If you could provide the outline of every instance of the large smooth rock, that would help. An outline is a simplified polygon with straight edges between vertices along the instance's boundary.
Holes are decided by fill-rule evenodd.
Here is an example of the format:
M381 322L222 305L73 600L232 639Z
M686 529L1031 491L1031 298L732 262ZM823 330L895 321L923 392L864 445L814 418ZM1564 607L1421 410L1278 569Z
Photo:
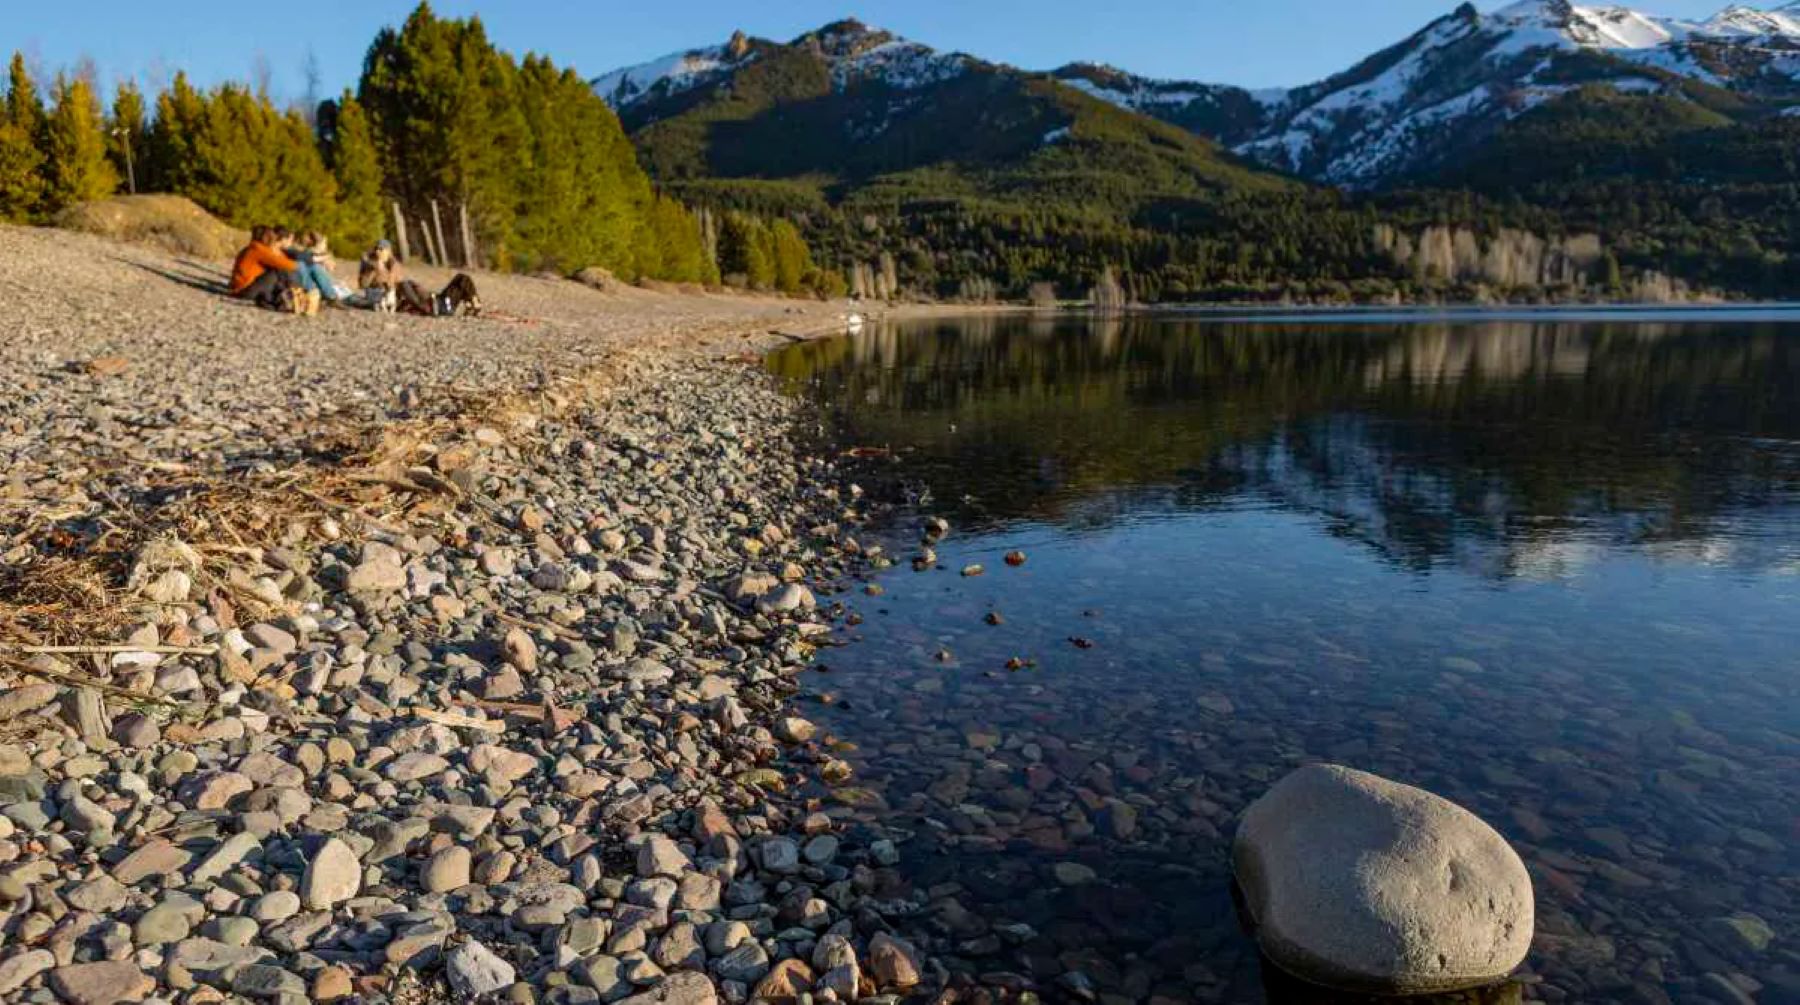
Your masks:
M138 965L128 961L107 961L64 966L50 972L50 985L60 999L70 1005L111 1005L115 1003L139 1001L155 989L155 981L146 975Z
M716 1005L718 999L712 983L705 975L694 971L680 971L666 977L663 981L647 991L624 999L619 1005Z
M1257 938L1270 960L1293 975L1318 984L1364 993L1433 993L1477 987L1501 980L1522 962L1531 944L1535 908L1529 876L1516 853L1498 833L1470 812L1429 792L1337 765L1311 765L1287 775L1244 812L1234 844L1234 867Z
M453 991L467 999L495 993L510 987L515 982L515 968L479 942L472 941L461 944L446 955L446 975Z
M362 868L356 856L347 845L335 838L326 841L309 861L303 875L300 892L304 906L310 910L329 910L337 904L354 897L360 888L362 877Z

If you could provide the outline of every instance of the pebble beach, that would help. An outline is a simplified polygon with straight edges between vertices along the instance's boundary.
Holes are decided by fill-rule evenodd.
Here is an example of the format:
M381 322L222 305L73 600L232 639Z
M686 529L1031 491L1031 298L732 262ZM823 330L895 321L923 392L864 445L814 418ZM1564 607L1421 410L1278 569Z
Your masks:
M799 411L754 364L760 348L843 327L843 306L635 289L602 293L558 280L482 277L487 318L426 320L334 311L312 319L260 313L206 289L218 267L65 233L0 228L0 354L13 389L0 404L0 602L0 997L7 1001L472 1000L583 1002L848 1001L928 992L946 980L899 923L918 908L895 873L896 845L833 799L799 798L802 787L853 781L791 696L828 627L813 587L869 560L857 543L858 502L829 462L804 455L791 435Z

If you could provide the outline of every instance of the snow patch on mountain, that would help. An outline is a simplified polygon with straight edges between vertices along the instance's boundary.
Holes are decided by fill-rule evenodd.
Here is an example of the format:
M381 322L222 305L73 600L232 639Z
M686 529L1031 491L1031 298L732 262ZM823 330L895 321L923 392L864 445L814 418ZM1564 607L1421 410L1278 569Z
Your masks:
M1628 94L1681 94L1652 72L1658 71L1751 94L1773 82L1780 98L1800 79L1800 3L1769 11L1734 6L1703 22L1662 17L1619 6L1582 6L1565 0L1522 0L1486 15L1467 5L1350 71L1311 86L1294 89L1257 133L1233 147L1242 155L1282 169L1349 186L1371 185L1429 162L1470 139L1576 89L1576 83L1594 84ZM1571 55L1600 51L1618 62L1571 64Z
M1628 94L1684 95L1670 80L1679 77L1784 105L1800 94L1800 1L1767 11L1735 4L1702 21L1665 17L1623 6L1554 0L1520 0L1486 14L1469 3L1337 76L1307 86L1252 91L1227 85L1141 77L1110 66L1078 62L1051 72L1061 84L1130 111L1150 115L1219 140L1249 159L1315 179L1355 187L1375 185L1442 160L1494 128L1586 85ZM926 89L988 64L962 53L948 53L848 19L824 26L786 44L818 54L838 90L871 85L891 89L888 112L845 126L859 137L877 136ZM617 108L719 82L775 45L738 35L728 45L695 49L610 73L593 82L598 92ZM1068 141L1066 130L1045 134L1044 145Z
M1257 132L1272 109L1286 101L1287 89L1246 90L1235 86L1142 77L1110 66L1077 62L1051 72L1061 84L1121 108L1167 121L1222 139L1239 139Z
M1624 7L1601 6L1593 7L1578 6L1562 0L1524 0L1486 16L1484 29L1500 39L1492 52L1502 55L1544 48L1571 50L1585 48L1613 50L1654 48L1687 36L1693 28L1686 22L1642 14Z
M827 61L835 88L840 90L862 83L878 83L900 90L916 90L952 79L967 71L976 61L962 53L946 53L854 20L844 20L801 36L790 44L811 49Z
M1180 81L1171 81L1140 77L1106 66L1085 67L1080 65L1065 68L1056 74L1064 84L1112 104L1132 110L1142 110L1158 107L1180 107L1196 102L1218 102L1220 91L1238 89ZM1286 90L1276 90L1262 93L1285 96ZM1095 73L1100 79L1093 79L1083 73ZM1243 92L1255 98L1254 92Z
M662 96L677 94L713 79L734 65L728 58L726 46L714 46L671 54L639 65L615 70L593 80L591 84L595 91L614 108L622 108L652 93Z
M1351 110L1374 114L1400 104L1411 95L1415 83L1433 67L1433 57L1443 49L1467 37L1470 33L1469 23L1456 19L1444 19L1431 26L1421 37L1416 47L1392 65L1366 82L1336 90L1295 114L1294 121L1303 126L1326 126L1328 118L1336 113Z
M1703 21L1664 17L1620 6L1580 6L1561 0L1524 0L1495 12L1486 18L1490 30L1506 33L1499 51L1522 51L1536 47L1600 49L1610 51L1652 50L1697 41L1736 43L1767 43L1800 42L1800 4L1766 11L1742 5L1732 5Z
M858 53L832 61L833 84L841 90L857 82L876 81L901 90L914 90L955 78L968 68L969 58L960 54L942 54L922 44L895 38Z
M973 58L961 53L945 53L849 19L831 24L794 40L791 45L812 49L826 62L835 88L842 90L858 83L876 82L901 90L916 90L957 77L977 63ZM720 79L756 58L757 47L740 33L729 44L684 51L636 66L615 70L591 81L595 91L616 108L623 108L651 96L668 97Z
M1724 39L1738 38L1759 39L1800 39L1800 5L1791 5L1776 10L1764 11L1741 5L1732 5L1700 25L1697 30L1705 36Z

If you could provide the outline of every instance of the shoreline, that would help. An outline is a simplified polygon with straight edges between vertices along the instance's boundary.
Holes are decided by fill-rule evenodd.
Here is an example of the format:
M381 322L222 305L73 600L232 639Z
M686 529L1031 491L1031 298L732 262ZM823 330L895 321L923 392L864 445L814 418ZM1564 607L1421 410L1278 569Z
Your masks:
M322 1001L369 993L410 1000L488 994L516 1001L732 1002L809 990L821 1002L931 989L943 979L885 920L876 893L892 887L893 844L850 823L848 810L799 805L781 793L843 770L790 701L826 624L806 583L833 584L859 559L832 462L805 455L793 425L804 407L743 366L771 347L772 320L815 339L836 329L816 313L668 324L576 369L481 387L402 388L396 410L363 400L297 424L277 421L284 393L234 419L208 402L190 406L210 423L243 423L224 439L157 430L156 416L189 403L158 397L142 355L110 375L77 360L43 359L1 445L32 465L13 480L0 620L0 919L14 947L0 955L0 999L52 990L67 1001L110 1001L109 994L209 1002L224 993ZM104 441L109 458L68 469L75 444ZM151 348L213 337L166 329L150 336ZM224 312L230 329L291 321ZM9 339L15 362L50 333ZM73 481L59 512L42 505Z

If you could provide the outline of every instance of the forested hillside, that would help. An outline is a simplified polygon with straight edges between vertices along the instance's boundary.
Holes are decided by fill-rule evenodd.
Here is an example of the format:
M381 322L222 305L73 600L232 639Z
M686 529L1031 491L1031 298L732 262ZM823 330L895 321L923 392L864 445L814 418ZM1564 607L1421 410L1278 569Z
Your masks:
M1552 215L1569 227L1599 233L1622 262L1659 268L1697 283L1756 296L1779 298L1800 294L1800 118L1749 114L1733 118L1687 101L1661 96L1628 95L1597 87L1560 99L1500 130L1487 145L1411 181L1428 190L1397 197L1425 202L1455 199L1458 191L1478 192L1512 212Z
M1430 191L1398 199L1346 194L1260 169L1203 137L1087 93L1059 79L928 49L854 22L839 22L785 44L748 38L612 74L595 85L617 102L650 174L692 204L791 218L823 261L840 263L858 293L976 300L1056 296L1082 298L1111 279L1128 298L1145 301L1275 300L1389 302L1398 300L1596 298L1675 289L1648 258L1623 262L1553 211ZM1575 239L1596 251L1563 261L1528 250L1561 246ZM1454 256L1431 256L1428 230L1460 235ZM1543 268L1517 268L1520 253Z
M799 225L821 260L840 262L863 292L970 298L1084 295L1110 275L1133 297L1164 300L1597 299L1703 293L1784 298L1800 292L1794 141L1800 120L1800 18L1733 7L1704 22L1528 0L1488 13L1466 4L1341 72L1302 87L1261 91L1188 81L1152 80L1098 64L1074 64L1044 75L930 48L848 20L783 43L743 36L611 73L594 84L619 110L650 174L695 204L786 216ZM1532 276L1508 264L1537 246L1598 249ZM1435 234L1452 234L1455 263L1393 252L1439 247Z
M613 111L573 72L537 55L518 60L492 45L479 18L443 19L422 3L400 27L383 31L371 44L359 87L316 108L279 108L266 92L236 82L199 90L178 72L165 90L149 99L126 83L104 111L91 74L57 75L47 102L21 56L13 56L0 128L0 220L48 222L68 207L128 189L184 195L235 226L272 223L327 232L348 250L394 232L392 207L397 201L413 229L432 218L432 202L445 219L443 259L508 269L570 273L595 265L629 279L717 282L719 273L699 217L652 185ZM466 255L456 213L468 206L474 247Z

